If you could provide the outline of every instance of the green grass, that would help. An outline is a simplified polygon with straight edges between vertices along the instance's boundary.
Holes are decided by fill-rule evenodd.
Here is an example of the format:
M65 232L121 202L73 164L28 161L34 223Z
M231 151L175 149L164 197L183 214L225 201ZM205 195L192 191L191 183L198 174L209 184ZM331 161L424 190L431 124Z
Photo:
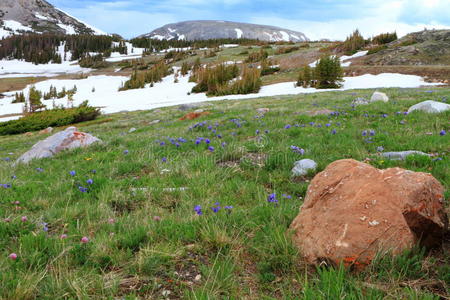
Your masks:
M396 115L422 100L450 98L450 88L436 88L432 94L420 89L385 89L392 101L351 108L350 102L357 97L369 97L374 90L364 90L266 98L241 101L222 101L203 107L212 114L193 121L179 121L185 113L175 107L162 110L115 114L101 117L98 121L81 124L83 131L92 133L105 142L86 149L79 149L13 168L12 162L45 136L0 136L0 158L10 157L10 161L0 160L0 183L12 183L12 188L0 188L0 299L165 299L221 299L436 299L450 297L448 241L442 249L429 254L417 249L395 258L381 256L362 273L352 273L343 269L316 269L305 265L296 247L292 244L288 227L296 215L305 195L309 180L293 179L290 173L295 161L304 158L315 159L321 171L331 162L342 158L369 159L371 164L379 168L398 167L432 173L445 187L448 200L450 183L450 135L439 136L441 129L449 130L450 112L432 116L421 113ZM434 154L443 160L413 157L405 161L385 161L377 155L377 146L383 146L386 151L418 150ZM339 111L339 116L310 116L305 112L324 109ZM209 138L216 151L209 152L205 143L194 145L197 137ZM276 207L266 201L268 194L276 192L281 203ZM370 144L360 132L372 129L377 131ZM271 108L264 118L255 118L255 108ZM304 157L291 152L291 144L306 149ZM175 139L182 137L188 141L177 147L168 141L169 137ZM193 212L196 205L202 205L203 216ZM222 208L217 214L211 210L217 201ZM195 123L205 121L207 125L190 129ZM91 240L86 245L79 242L84 235ZM78 185L88 187L88 193L79 192ZM14 262L7 257L16 252L19 258ZM155 118L162 121L156 125L146 125ZM85 183L90 177L94 182L90 187ZM223 206L234 206L229 214ZM130 127L139 129L128 135ZM27 222L21 222L21 216L27 216ZM68 175L71 170L77 171L75 176ZM60 239L61 234L67 234L67 239ZM43 231L45 221L49 231ZM289 123L292 129L283 129ZM208 129L210 124L217 132Z

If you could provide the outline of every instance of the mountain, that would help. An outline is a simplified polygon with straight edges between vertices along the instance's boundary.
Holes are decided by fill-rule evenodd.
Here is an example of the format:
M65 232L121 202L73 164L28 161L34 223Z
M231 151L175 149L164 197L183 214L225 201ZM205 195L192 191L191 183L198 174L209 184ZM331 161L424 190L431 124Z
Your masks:
M0 0L0 38L6 37L13 34L18 34L26 32L34 32L43 33L48 32L52 33L73 34L105 34L105 33L75 18L56 8L45 0Z
M389 44L380 47L370 52L371 54L359 59L360 63L371 65L450 65L450 30L426 30L409 34L402 38Z
M303 33L272 26L260 25L223 21L185 21L166 25L140 37L144 37L163 40L164 39L169 40L173 39L182 40L197 40L238 38L257 39L267 41L287 41L300 42L309 40Z

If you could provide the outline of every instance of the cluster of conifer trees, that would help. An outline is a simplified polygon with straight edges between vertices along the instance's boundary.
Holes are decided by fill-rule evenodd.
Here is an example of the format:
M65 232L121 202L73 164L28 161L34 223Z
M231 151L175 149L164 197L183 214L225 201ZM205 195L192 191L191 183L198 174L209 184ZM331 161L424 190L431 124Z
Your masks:
M139 71L136 68L133 72L130 79L123 84L119 91L124 91L124 90L144 88L147 83L153 86L154 83L159 82L166 76L170 74L170 70L168 65L166 64L165 60L161 60L153 65L149 70Z
M251 45L263 45L269 43L263 41L248 39L214 39L193 41L179 40L162 40L147 38L135 38L130 41L134 47L145 48L149 52L159 51L172 48L184 48L191 47L192 49L209 48L216 48L221 45L228 44L237 44L246 46Z
M296 85L306 88L312 87L320 89L335 88L339 88L342 86L341 82L343 81L343 69L342 69L339 57L335 56L323 56L317 63L315 68L312 68L307 65L300 72L299 77Z
M205 66L205 67L193 65L193 73L190 79L190 81L198 83L192 90L193 93L198 93L205 92L209 96L215 96L237 94L243 94L256 93L260 90L262 83L260 70L255 68L244 67L241 71L237 64L229 65L224 64Z
M48 63L50 62L59 63L64 59L58 51L58 47L64 44L65 52L72 52L71 60L76 60L81 58L90 52L103 53L108 57L111 52L111 48L113 37L109 36L87 35L63 35L46 33L48 34L34 34L16 35L0 40L0 59L19 59L38 64Z

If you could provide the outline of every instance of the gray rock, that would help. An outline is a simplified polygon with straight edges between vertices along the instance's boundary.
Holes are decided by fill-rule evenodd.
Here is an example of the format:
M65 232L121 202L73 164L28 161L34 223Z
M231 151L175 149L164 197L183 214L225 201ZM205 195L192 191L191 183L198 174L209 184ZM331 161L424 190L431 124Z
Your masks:
M129 131L129 133L132 133L136 131L137 129L133 127L133 129L132 127Z
M378 101L387 102L389 101L389 97L384 93L376 91L372 96L370 100L370 102L376 102Z
M428 113L440 113L445 111L450 110L450 105L445 103L429 100L427 101L421 102L409 108L408 113L410 113L414 111L422 111Z
M295 162L294 167L292 170L293 177L294 176L303 176L307 175L310 170L314 170L313 171L317 169L317 163L314 161L310 159L305 159Z
M420 155L429 156L429 154L419 151L409 150L411 151L392 152L385 152L381 154L384 157L390 160L405 160L407 156L412 155Z
M56 154L62 151L82 147L86 147L92 144L98 142L102 142L99 139L89 134L81 132L78 132L76 127L70 127L65 130L57 133L37 143L27 152L22 155L15 163L15 165L22 163L27 163L34 159L38 159L52 157Z
M178 109L182 111L192 110L200 108L199 107L199 105L195 104L183 104L179 106Z
M366 105L370 103L371 102L367 99L360 97L359 97L352 101L353 106L354 105Z
M150 122L149 121L148 125L153 125L157 124L161 122L160 120L154 120Z

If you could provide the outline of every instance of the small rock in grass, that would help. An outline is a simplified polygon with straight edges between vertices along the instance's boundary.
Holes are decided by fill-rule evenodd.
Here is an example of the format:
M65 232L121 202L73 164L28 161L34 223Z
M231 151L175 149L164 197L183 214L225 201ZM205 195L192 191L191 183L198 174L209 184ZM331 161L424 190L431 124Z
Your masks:
M271 110L268 108L260 108L256 109L256 112L261 115L263 115L269 112Z
M445 103L429 100L427 101L421 102L409 108L408 113L410 113L414 111L422 111L428 113L440 113L445 111L450 110L450 105Z
M420 155L429 156L429 154L419 151L409 150L411 151L392 152L385 152L381 154L384 157L390 160L405 160L407 156L412 155Z
M49 134L53 132L53 128L51 127L49 127L47 128L40 131L39 130L39 134Z
M199 281L200 281L202 277L200 274L196 276L194 280L198 282Z
M366 105L370 103L370 101L364 98L360 97L359 97L352 101L353 106L354 105Z
M370 100L370 102L376 102L378 101L387 102L389 101L389 97L384 93L380 92L377 91L376 93L375 91Z
M137 129L133 127L133 129L132 127L129 131L129 133L132 133L136 131Z
M198 109L200 107L196 104L183 104L178 107L180 109L178 110L185 111L194 109Z
M317 163L314 161L310 159L305 159L295 162L294 169L293 167L292 172L293 176L303 176L307 175L309 171L315 171L317 168Z
M155 120L150 122L149 121L148 125L153 125L157 124L161 122L160 120Z

